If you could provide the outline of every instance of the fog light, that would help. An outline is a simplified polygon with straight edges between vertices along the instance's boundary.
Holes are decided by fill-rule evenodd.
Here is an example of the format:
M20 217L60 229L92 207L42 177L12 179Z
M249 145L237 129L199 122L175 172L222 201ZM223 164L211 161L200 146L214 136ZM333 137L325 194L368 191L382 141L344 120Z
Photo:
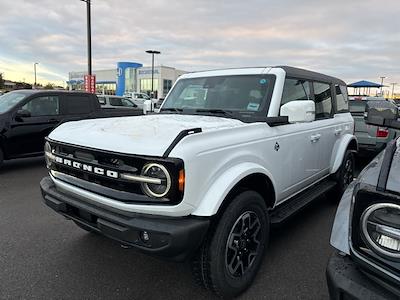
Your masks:
M390 250L396 251L400 251L400 240L397 240L391 237L383 235L380 235L377 239L377 243L381 246Z
M141 231L140 236L141 240L144 242L148 242L150 240L150 236L148 232L146 231Z

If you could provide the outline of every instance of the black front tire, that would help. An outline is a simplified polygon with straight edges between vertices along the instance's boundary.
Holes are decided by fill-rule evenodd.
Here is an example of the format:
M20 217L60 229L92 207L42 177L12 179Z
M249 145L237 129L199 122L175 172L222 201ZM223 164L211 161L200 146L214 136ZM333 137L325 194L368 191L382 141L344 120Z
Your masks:
M200 249L192 262L192 268L194 277L197 283L201 284L221 297L230 299L237 296L246 290L250 286L258 271L261 265L266 247L268 243L270 226L269 219L265 202L261 195L253 191L244 191L236 196L225 210L219 220L214 224Z
M337 183L335 187L332 191L330 196L335 202L339 201L350 183L353 181L354 177L355 164L355 160L353 151L347 150L345 154L341 165L338 171L334 175L334 179Z

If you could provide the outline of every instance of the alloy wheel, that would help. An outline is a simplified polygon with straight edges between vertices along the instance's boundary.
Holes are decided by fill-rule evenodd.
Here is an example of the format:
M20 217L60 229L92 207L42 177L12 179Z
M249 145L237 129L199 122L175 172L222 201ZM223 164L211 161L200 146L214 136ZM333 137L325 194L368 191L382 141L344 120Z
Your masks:
M261 223L257 214L251 211L247 211L240 215L234 224L228 237L226 248L226 256L225 254L226 267L230 275L234 277L242 277L252 265L254 261L259 254L259 251L261 239Z
M345 166L344 164L344 169L343 180L344 188L348 188L347 187L352 181L354 176L353 173L353 163L351 158L349 157L346 161Z

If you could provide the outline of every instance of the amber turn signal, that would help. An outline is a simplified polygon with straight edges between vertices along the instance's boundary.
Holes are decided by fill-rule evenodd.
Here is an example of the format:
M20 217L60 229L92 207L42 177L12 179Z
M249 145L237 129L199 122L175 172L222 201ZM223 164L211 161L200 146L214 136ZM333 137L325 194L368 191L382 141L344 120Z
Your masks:
M182 192L184 191L185 179L185 174L183 169L179 171L178 184L179 191Z

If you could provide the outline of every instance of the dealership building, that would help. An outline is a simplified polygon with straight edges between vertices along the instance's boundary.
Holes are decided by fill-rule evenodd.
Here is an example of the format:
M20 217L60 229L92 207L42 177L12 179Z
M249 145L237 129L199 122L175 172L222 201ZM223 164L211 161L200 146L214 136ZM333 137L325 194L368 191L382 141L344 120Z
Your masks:
M117 69L94 70L92 74L96 76L96 93L113 94L121 96L126 92L141 92L149 94L151 93L152 80L152 67L143 67L142 64L134 62L117 62ZM153 87L156 98L164 98L178 77L187 72L163 65L154 67L154 76ZM84 90L84 76L88 73L85 71L80 72L69 72L69 79L67 83L70 90Z

